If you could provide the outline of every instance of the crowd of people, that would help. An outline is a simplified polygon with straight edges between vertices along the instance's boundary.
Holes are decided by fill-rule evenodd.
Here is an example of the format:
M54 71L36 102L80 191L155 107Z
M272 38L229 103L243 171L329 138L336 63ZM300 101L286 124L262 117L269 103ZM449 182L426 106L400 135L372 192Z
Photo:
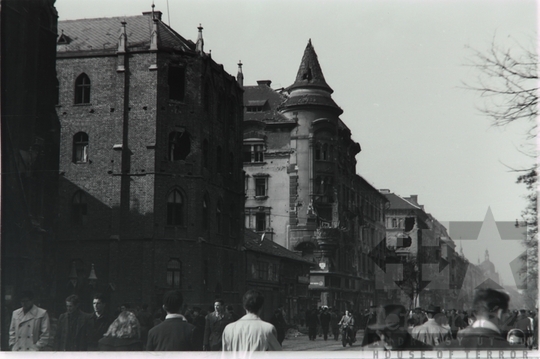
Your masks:
M286 323L281 309L275 311L270 324L260 319L259 314L264 303L264 298L258 291L249 290L244 294L243 305L246 315L241 317L235 313L232 306L225 306L223 299L215 299L212 312L208 313L198 307L188 308L184 307L182 293L176 289L165 293L162 307L157 310L155 315L149 312L147 304L133 310L128 303L123 305L111 316L108 311L106 297L98 293L93 296L93 313L85 313L80 308L80 301L77 295L69 295L65 301L66 312L60 315L58 319L50 318L47 311L34 304L34 294L30 291L24 291L20 299L22 307L13 312L9 333L9 343L11 351L205 351L239 350L243 348L248 351L263 350L280 350L285 334Z
M275 310L269 323L259 318L265 300L262 293L250 289L243 295L243 307L246 314L242 316L236 314L231 306L226 306L222 299L215 299L212 312L208 313L197 307L185 309L181 291L173 290L164 295L162 310L157 310L158 315L152 315L145 304L133 311L126 303L111 317L106 309L107 303L104 295L96 294L93 299L93 313L89 314L80 310L79 298L74 294L66 298L66 311L56 320L50 320L47 311L34 305L34 294L30 291L24 291L20 299L22 307L13 312L9 335L10 349L14 351L198 351L221 351L244 352L281 350L287 326L281 307ZM470 311L446 310L434 305L408 310L402 305L375 306L357 313L347 310L343 313L325 306L307 311L305 317L309 340L316 340L318 334L326 341L330 337L337 341L340 335L350 337L352 342L356 341L357 331L362 330L362 347L389 350L410 350L490 348L509 349L538 349L538 320L536 311L518 310L508 311L510 298L505 292L490 289L481 289L476 292Z

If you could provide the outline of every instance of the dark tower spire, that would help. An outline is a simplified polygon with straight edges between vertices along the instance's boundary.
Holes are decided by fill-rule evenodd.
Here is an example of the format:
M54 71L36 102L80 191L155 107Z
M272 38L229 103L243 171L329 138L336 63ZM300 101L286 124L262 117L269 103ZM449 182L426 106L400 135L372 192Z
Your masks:
M243 84L244 78L242 70L242 66L243 64L239 60L238 66L237 81L241 88L242 87L243 89Z
M297 75L294 84L289 87L290 90L296 88L318 88L323 89L333 94L333 91L326 82L319 63L318 58L310 39L305 49Z

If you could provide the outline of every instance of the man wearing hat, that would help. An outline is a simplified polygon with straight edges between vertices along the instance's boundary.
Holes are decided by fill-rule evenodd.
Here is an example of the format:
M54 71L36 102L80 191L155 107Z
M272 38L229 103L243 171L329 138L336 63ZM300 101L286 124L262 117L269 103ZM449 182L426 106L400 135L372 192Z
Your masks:
M443 315L439 306L430 305L425 311L426 312L427 320L425 323L416 327L412 331L412 336L416 339L434 347L439 346L446 342L450 342L452 338L450 330L438 324L435 317L439 314L439 315Z
M373 350L379 349L382 350L428 350L432 347L417 340L410 335L405 326L408 313L404 306L395 304L384 306L378 314L376 324L368 325L366 334L361 345Z

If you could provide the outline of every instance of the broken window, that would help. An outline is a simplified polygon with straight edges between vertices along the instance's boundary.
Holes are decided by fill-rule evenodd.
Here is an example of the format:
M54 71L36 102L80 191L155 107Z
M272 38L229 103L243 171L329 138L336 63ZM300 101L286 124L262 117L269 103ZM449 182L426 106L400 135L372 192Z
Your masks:
M82 132L78 132L80 133L75 134L73 138L73 163L86 163L88 160L88 153L89 139L88 134Z
M404 231L407 232L412 231L414 227L415 223L415 218L413 217L406 217L405 220L405 226Z
M168 77L169 95L169 99L179 101L183 101L185 96L185 68L178 66L174 66L170 65L168 69Z
M167 201L167 225L174 226L182 226L184 223L184 203L183 198L179 190L175 189L169 195Z
M191 144L190 134L186 131L174 131L169 134L169 144L168 159L171 161L185 160L190 152Z
M75 81L75 95L74 104L90 104L90 80L88 76L84 73L80 74Z

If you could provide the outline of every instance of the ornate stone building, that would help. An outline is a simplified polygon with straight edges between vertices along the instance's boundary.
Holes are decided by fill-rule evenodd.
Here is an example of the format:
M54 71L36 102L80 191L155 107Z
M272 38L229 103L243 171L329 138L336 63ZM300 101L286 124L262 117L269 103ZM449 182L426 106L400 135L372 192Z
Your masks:
M257 86L245 86L244 147L244 170L246 174L245 190L246 194L245 211L246 227L251 228L289 249L302 253L303 257L315 263L317 268L311 271L309 288L312 298L310 305L325 305L360 309L374 300L374 290L364 294L361 289L374 288L373 264L366 256L372 247L384 238L384 211L386 198L356 173L356 156L360 151L360 145L352 139L350 130L339 116L344 112L331 98L333 91L326 81L310 40L305 50L294 84L285 89L273 90L269 80L259 81ZM238 78L243 78L240 67Z

